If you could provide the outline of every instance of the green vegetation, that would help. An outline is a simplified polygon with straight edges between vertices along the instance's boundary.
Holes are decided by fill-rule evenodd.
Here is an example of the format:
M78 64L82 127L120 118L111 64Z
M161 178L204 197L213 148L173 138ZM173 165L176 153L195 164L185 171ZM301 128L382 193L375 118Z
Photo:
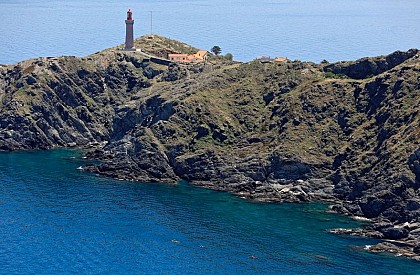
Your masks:
M233 59L233 55L230 53L226 53L228 54L225 54L224 58L229 61L232 61Z
M213 46L210 51L216 55L219 55L222 51L220 47L218 46Z
M328 71L330 72L327 72L324 74L325 78L329 78L340 79L349 78L346 75L342 74L336 74L332 72Z

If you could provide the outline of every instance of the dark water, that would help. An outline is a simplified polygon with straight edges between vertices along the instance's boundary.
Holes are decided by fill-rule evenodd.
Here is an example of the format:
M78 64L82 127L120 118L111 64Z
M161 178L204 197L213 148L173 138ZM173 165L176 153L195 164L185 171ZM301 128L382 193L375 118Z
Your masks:
M296 59L319 62L324 59L331 61L346 60L391 53L396 50L407 50L411 48L420 48L420 32L418 27L420 23L419 0L413 0L235 0L231 1L213 0L145 0L141 1L115 0L0 0L0 63L12 63L33 57L70 55L83 56L123 43L125 36L124 15L129 7L134 11L135 35L139 36L152 32L187 42L199 48L208 49L215 45L220 45L224 53L231 52L236 60L248 61L262 55L287 57L292 60ZM151 30L151 13L153 18L153 29Z
M174 186L117 181L96 176L75 169L83 163L77 151L56 150L41 152L0 153L0 274L23 273L41 274L72 273L83 273L202 274L416 274L420 269L420 263L387 255L373 255L359 248L376 241L358 238L338 236L326 233L325 229L357 226L356 222L343 217L325 213L326 206L319 204L286 204L280 205L251 203L224 193L200 189L184 183Z

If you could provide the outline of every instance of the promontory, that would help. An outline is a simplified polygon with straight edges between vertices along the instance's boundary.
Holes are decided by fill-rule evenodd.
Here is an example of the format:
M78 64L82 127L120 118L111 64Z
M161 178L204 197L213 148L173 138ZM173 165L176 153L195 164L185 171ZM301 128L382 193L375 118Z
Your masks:
M310 62L283 60L257 60L241 64L221 55L211 55L205 62L196 63L168 62L168 54L193 54L199 50L180 42L155 35L138 38L134 46L142 51L123 51L116 47L85 57L38 58L0 67L0 149L4 151L64 147L83 147L87 158L101 161L85 165L85 170L120 179L177 184L182 179L207 188L230 192L244 198L266 202L296 202L325 201L331 204L331 210L348 215L370 219L372 223L363 228L350 230L337 229L333 232L368 236L385 240L369 249L373 251L390 251L420 260L420 59L418 50L398 51L387 55L344 62L315 64Z

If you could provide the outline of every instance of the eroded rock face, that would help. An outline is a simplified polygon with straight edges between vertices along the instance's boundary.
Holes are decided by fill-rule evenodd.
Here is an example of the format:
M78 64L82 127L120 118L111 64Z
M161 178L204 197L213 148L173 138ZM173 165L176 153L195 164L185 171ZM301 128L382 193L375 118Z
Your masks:
M335 74L339 74L344 75L350 78L357 79L366 79L364 78L375 76L391 69L399 65L408 59L413 57L418 54L418 49L412 49L406 52L398 51L386 56L382 56L374 58L363 58L355 61L347 62L340 62L331 64L324 67L324 72L331 72Z
M414 153L410 155L409 162L409 166L411 170L415 175L415 186L412 187L419 188L420 186L420 148L418 148Z
M408 243L418 240L420 230L413 225L420 223L420 168L419 133L420 60L416 55L418 51L397 52L385 57L364 59L348 63L338 63L327 66L295 61L278 64L253 62L242 64L215 59L212 63L187 66L154 64L148 56L110 50L84 58L69 57L36 59L0 68L0 150L6 150L82 146L92 147L87 154L90 159L101 160L101 164L86 166L87 170L115 178L145 182L162 182L175 183L180 180L188 180L200 186L231 192L239 196L259 201L292 202L322 200L334 203L333 209L341 213L370 218L382 226L363 229L360 234L396 240ZM345 74L353 79L323 79L325 70L338 74ZM378 76L362 80L369 75Z

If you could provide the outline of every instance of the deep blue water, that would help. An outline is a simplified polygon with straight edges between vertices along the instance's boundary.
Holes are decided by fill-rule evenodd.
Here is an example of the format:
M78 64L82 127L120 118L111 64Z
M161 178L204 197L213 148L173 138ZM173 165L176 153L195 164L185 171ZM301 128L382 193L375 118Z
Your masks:
M357 223L345 217L326 213L326 206L321 204L270 204L252 203L225 193L206 190L184 183L174 186L118 181L96 176L76 169L84 163L77 151L65 150L0 153L0 274L22 274L92 273L121 274L296 274L416 274L420 269L420 263L387 255L373 255L361 248L376 241L361 238L337 236L327 233L326 229L338 227L355 227Z
M420 33L418 27L420 23L419 0L263 0L265 1L245 0L224 1L220 0L155 0L131 1L125 0L0 0L0 63L12 63L33 57L70 55L83 56L123 43L125 27L124 22L126 10L130 7L134 12L135 26L135 35L140 36L151 32L181 40L203 49L209 49L214 45L220 45L224 53L231 52L236 60L249 61L260 55L277 56L316 62L326 59L330 61L347 60L390 53L396 50L407 50L411 48L420 48ZM153 16L153 29L151 30L151 12Z

